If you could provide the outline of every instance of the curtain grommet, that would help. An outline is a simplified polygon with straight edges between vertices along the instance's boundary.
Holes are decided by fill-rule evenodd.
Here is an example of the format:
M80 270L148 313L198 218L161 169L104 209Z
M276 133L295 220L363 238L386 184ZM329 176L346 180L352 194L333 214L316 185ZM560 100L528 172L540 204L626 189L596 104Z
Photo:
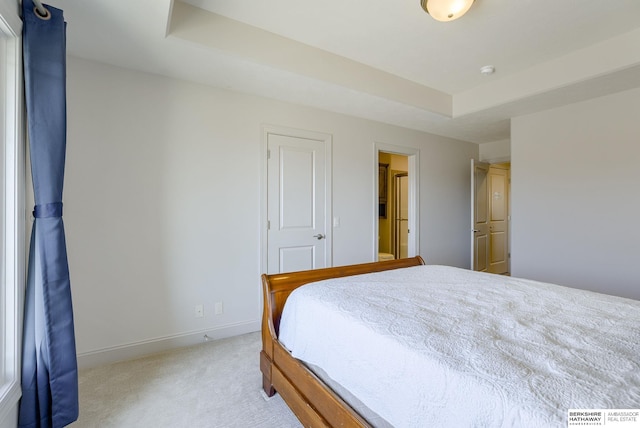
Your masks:
M41 13L37 6L34 6L34 12L37 17L42 20L50 20L51 16L51 14L47 8L43 6L45 13L44 15Z

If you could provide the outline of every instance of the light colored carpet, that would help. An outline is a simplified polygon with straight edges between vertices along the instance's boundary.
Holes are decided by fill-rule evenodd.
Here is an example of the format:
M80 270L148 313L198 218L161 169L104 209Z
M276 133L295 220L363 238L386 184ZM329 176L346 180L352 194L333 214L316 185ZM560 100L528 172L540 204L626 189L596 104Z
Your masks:
M259 369L260 333L253 333L180 349L135 360L79 371L80 415L79 420L69 426L73 428L98 427L102 428L117 427L181 427L296 428L302 426L278 394L267 400L261 389L261 374Z

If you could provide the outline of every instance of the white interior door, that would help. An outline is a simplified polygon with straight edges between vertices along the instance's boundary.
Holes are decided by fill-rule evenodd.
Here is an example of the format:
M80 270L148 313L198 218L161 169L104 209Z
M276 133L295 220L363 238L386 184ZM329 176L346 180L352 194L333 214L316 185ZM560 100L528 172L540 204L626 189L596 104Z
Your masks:
M478 162L473 159L471 161L471 265L474 271L487 271L489 267L489 251L490 247L489 226L489 187L488 182L489 164Z
M395 253L396 258L408 258L409 226L408 181L408 175L398 175L394 177L395 183L395 193L396 197L395 204L396 209L395 218L396 226L395 237L396 244Z
M492 166L491 165L488 177L490 201L489 217L490 253L488 271L492 273L502 274L509 272L508 239L508 202L509 170Z
M311 138L307 136L285 135L267 132L267 273L278 273L314 269L329 266L330 237L328 203L330 196L330 190L328 173L330 160L326 146L331 142L321 138Z

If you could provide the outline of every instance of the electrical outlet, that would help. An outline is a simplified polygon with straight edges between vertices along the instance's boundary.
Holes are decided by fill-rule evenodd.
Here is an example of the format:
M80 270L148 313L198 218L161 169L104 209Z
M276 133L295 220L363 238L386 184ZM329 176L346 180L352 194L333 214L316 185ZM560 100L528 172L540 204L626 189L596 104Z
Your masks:
M215 302L214 311L215 315L219 315L223 314L224 310L223 309L223 302Z
M195 306L195 316L196 318L203 317L204 315L203 305L201 304Z

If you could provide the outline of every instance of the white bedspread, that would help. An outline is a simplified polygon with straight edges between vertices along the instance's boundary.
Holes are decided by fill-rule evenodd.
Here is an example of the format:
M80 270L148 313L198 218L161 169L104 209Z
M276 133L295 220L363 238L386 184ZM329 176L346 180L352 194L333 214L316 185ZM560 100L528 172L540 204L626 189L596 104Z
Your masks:
M567 409L606 408L640 408L640 301L631 300L543 283L440 266L421 266L319 282L300 287L290 295L281 318L279 340L299 359L322 368L327 374L395 427L567 427Z

